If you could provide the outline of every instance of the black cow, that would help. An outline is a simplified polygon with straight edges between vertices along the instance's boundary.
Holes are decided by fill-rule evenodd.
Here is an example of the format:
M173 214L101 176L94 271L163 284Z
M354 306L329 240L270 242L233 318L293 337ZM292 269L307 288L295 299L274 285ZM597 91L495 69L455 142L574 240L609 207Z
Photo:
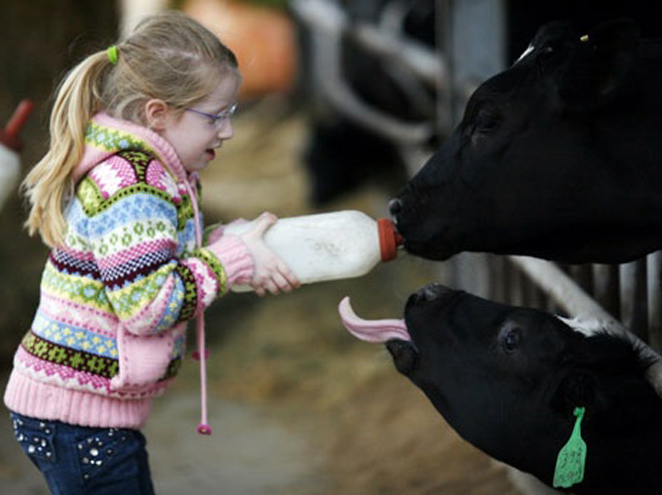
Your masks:
M469 100L462 120L450 137L390 204L392 215L410 253L440 261L462 251L528 255L571 263L595 262L616 263L630 261L662 247L662 42L640 39L637 25L630 20L605 22L584 36L562 23L549 24L539 30L526 53L512 67L482 83Z
M373 342L385 342L397 369L425 393L434 406L462 437L491 456L532 475L552 486L558 454L570 437L576 421L574 409L585 408L580 426L587 453L583 479L566 488L577 494L659 494L662 486L662 401L648 381L647 372L652 362L647 348L624 332L563 319L537 310L500 304L438 285L431 285L411 296L407 302L404 320L365 321L354 315L348 300L341 302L341 314L348 329L358 337Z

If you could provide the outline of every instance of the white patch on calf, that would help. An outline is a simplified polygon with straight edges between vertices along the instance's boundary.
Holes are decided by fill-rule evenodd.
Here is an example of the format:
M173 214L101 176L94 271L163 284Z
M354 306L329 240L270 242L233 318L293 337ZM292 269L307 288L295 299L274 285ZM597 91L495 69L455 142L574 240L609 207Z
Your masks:
M529 45L526 49L514 63L513 65L518 63L519 62L535 49L535 48L533 45Z
M593 336L600 332L613 334L614 332L610 332L608 328L606 327L605 322L595 319L587 320L582 320L578 318L569 319L558 316L556 317L558 318L575 331L589 337Z

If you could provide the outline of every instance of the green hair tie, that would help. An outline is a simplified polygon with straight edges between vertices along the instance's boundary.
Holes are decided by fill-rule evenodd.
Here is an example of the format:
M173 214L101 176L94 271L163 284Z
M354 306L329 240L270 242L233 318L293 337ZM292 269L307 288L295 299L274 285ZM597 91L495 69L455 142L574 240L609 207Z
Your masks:
M116 65L118 61L118 54L119 56L117 45L113 45L107 48L107 57L111 64Z

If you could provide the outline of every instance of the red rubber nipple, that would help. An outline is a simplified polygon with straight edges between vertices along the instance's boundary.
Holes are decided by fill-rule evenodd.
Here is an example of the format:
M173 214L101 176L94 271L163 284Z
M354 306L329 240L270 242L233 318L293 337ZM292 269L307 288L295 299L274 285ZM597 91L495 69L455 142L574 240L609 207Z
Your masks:
M387 218L381 218L377 220L380 246L381 260L382 262L386 262L395 259L397 255L397 249L400 244L402 244L403 240L402 236L395 231L395 227L392 221Z

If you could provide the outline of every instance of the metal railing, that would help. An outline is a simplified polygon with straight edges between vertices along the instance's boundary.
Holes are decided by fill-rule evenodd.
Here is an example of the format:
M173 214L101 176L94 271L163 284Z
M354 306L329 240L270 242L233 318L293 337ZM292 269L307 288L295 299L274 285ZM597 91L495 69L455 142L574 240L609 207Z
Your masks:
M622 325L642 340L649 343L654 349L660 350L662 341L661 314L661 252L656 252L633 262L619 265L592 264L588 265L560 265L531 258L511 256L507 258L511 272L496 278L491 296L505 301L516 302L543 309L556 310L554 304L571 316L585 316L620 321ZM518 276L518 272L527 278L508 288L507 279ZM492 265L497 266L499 261L494 260Z

